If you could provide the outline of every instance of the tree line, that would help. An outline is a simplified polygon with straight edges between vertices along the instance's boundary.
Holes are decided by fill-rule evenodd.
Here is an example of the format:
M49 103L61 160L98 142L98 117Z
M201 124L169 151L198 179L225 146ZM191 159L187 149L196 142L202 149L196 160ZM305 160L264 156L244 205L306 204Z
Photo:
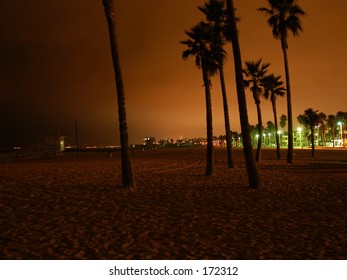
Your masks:
M311 154L313 158L315 155L315 138L317 138L317 145L320 145L320 137L323 146L327 146L327 135L329 135L330 140L333 147L335 147L338 139L340 147L345 145L345 133L347 121L347 112L342 111L338 111L335 115L331 114L327 115L325 113L309 108L304 111L305 112L297 117L299 124L303 125L305 129L304 134L311 143L312 150Z

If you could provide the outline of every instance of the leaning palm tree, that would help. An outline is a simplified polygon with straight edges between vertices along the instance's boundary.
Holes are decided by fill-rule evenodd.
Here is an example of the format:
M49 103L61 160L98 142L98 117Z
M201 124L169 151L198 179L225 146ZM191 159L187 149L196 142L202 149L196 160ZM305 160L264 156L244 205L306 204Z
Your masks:
M243 71L245 77L244 84L246 88L250 88L256 105L257 110L258 124L259 134L256 155L256 162L261 162L261 148L263 137L263 129L261 109L260 105L261 101L260 102L260 97L263 93L263 88L261 82L267 72L267 68L271 65L268 63L262 64L262 60L260 59L256 61L246 61L245 63L246 67Z
M229 111L228 106L227 95L225 83L224 72L224 62L226 57L225 52L223 48L226 42L225 34L226 22L226 13L225 2L222 0L211 0L202 7L198 6L199 10L205 14L207 22L211 27L212 32L211 43L211 49L218 65L218 68L221 86L223 103L226 138L228 168L235 168L235 163L233 158L232 147L232 137L230 127Z
M112 54L113 64L115 76L116 86L118 105L119 127L120 132L121 152L121 159L122 181L122 186L126 188L135 186L130 158L129 154L128 133L127 123L126 118L126 114L125 97L123 81L121 71L117 42L116 24L115 15L115 11L114 7L113 0L103 0L104 9L108 25L111 48Z
M258 187L262 185L262 181L253 155L253 150L251 140L249 125L246 99L244 85L242 66L242 60L240 47L239 43L238 32L236 22L235 10L233 0L226 0L227 6L227 13L230 32L229 34L231 39L233 49L234 63L235 73L237 92L239 111L240 120L242 135L244 149L243 149L245 158L248 180L251 187Z
M287 50L288 52L288 44L287 40L290 30L294 36L298 36L303 30L301 22L300 17L301 16L306 14L299 5L295 4L295 0L268 0L270 8L260 8L259 11L264 12L268 17L268 25L272 28L272 32L275 39L280 39L284 58L285 73L286 77L287 99L288 130L288 145L287 162L292 164L293 160L293 131L292 108L291 88L290 83L290 79Z
M183 59L187 59L191 56L195 56L195 63L198 68L202 70L203 80L205 89L206 107L207 136L207 154L206 177L214 174L213 144L212 108L211 95L211 82L210 77L214 74L218 67L212 54L210 43L211 33L211 29L209 25L203 22L201 22L188 31L185 32L189 38L186 40L180 42L188 47L188 49L184 51L182 55Z
M266 99L270 99L272 106L274 118L275 132L276 143L277 159L281 159L280 145L279 136L277 132L278 132L278 125L277 114L276 101L278 96L284 97L285 93L285 88L283 87L283 83L281 80L281 76L276 76L273 74L271 74L266 76L261 80L261 84L264 88L264 96Z

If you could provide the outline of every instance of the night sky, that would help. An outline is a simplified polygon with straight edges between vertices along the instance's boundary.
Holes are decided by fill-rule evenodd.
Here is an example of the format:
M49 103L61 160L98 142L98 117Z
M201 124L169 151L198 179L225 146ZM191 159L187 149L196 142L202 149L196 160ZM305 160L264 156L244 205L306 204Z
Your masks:
M78 122L80 144L118 144L118 121L115 84L106 21L101 0L31 0L27 1L0 1L0 107L0 145L15 145L32 143L41 135L47 136L66 135L68 143L74 143L74 123ZM196 7L205 3L200 0L142 0L136 1L116 0L118 37L125 90L130 143L141 143L143 136L153 136L157 138L204 137L206 129L204 92L201 71L195 67L194 60L185 61L180 57L184 48L179 42L187 37L183 33L205 17ZM347 111L347 54L347 32L346 1L301 0L297 2L308 14L301 20L305 31L297 38L289 37L289 62L291 77L294 119L306 109L310 107L328 114L335 114L338 110ZM268 5L266 0L234 0L238 15L241 19L238 25L243 60L255 60L260 58L271 63L270 71L284 78L283 58L279 40L274 40L265 16L256 9ZM232 130L240 131L239 119L234 79L231 45L227 45L229 56L225 68ZM222 102L218 76L212 80L214 136L224 134ZM256 124L256 109L251 93L247 90L248 110L251 124ZM262 99L263 123L273 119L270 102ZM278 115L286 114L286 100L282 97L278 102Z

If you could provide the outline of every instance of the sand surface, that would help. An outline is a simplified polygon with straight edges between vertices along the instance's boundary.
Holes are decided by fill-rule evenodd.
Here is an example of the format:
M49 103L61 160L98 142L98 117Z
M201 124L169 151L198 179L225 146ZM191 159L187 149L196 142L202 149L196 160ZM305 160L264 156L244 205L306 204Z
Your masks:
M182 148L137 152L131 155L137 188L133 190L121 189L119 153L114 153L112 158L108 158L106 153L82 154L77 158L72 154L59 158L5 162L0 162L0 259L347 259L347 151L317 151L317 159L311 160L309 150L295 150L295 164L287 165L283 150L283 160L275 160L275 150L263 150L263 161L258 165L265 184L260 189L247 188L247 179L242 150L234 150L237 168L227 170L225 150L220 148L215 150L216 175L212 177L205 177L205 150L200 148Z

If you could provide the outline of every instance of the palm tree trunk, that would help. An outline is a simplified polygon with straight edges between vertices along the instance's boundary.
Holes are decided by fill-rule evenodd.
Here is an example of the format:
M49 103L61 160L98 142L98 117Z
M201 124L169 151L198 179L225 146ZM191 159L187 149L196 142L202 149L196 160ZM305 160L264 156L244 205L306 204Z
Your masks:
M229 118L228 105L226 89L225 82L223 65L222 61L219 61L219 68L221 87L223 100L224 116L225 123L226 139L227 152L228 168L233 168L236 166L235 165L232 152L232 137L230 129L230 122Z
M287 163L293 163L293 126L292 109L291 92L290 79L289 68L287 52L288 47L286 38L283 34L281 37L281 41L284 58L285 72L286 77L287 99L287 106L288 128L288 146L287 159Z
M211 88L211 83L208 72L205 65L204 66L204 62L202 62L202 69L204 85L205 89L206 105L206 113L207 135L207 159L206 172L206 176L209 176L214 175L214 166L213 145L213 134L212 113L212 108L211 93L210 86Z
M122 186L126 188L135 186L129 154L128 133L126 118L126 114L125 97L123 81L122 77L118 51L116 31L115 11L114 9L113 0L103 0L104 9L107 20L111 47L113 63L116 84L118 105L119 128L120 132L121 152L122 185Z
M258 131L259 135L258 140L256 154L256 159L255 157L256 162L260 162L261 160L261 150L263 138L263 132L262 117L261 113L260 102L259 97L256 96L255 98L257 98L256 103L257 112L258 122ZM257 93L253 93L254 95Z
M345 137L344 130L344 126L346 122L346 118L344 121L344 124L342 126L342 139L343 143L342 141L342 146L345 147Z
M276 149L277 159L279 159L281 158L280 145L279 136L277 132L278 132L278 127L277 112L276 103L273 99L272 101L272 105L274 117L275 128L276 132L275 131L276 145Z
M226 0L230 27L231 28L230 32L233 50L235 72L237 92L239 111L240 121L243 140L244 152L245 159L248 178L249 183L250 187L258 187L262 185L262 181L253 155L253 150L251 142L246 99L244 85L242 67L242 61L237 29L235 11L234 7L233 0Z

